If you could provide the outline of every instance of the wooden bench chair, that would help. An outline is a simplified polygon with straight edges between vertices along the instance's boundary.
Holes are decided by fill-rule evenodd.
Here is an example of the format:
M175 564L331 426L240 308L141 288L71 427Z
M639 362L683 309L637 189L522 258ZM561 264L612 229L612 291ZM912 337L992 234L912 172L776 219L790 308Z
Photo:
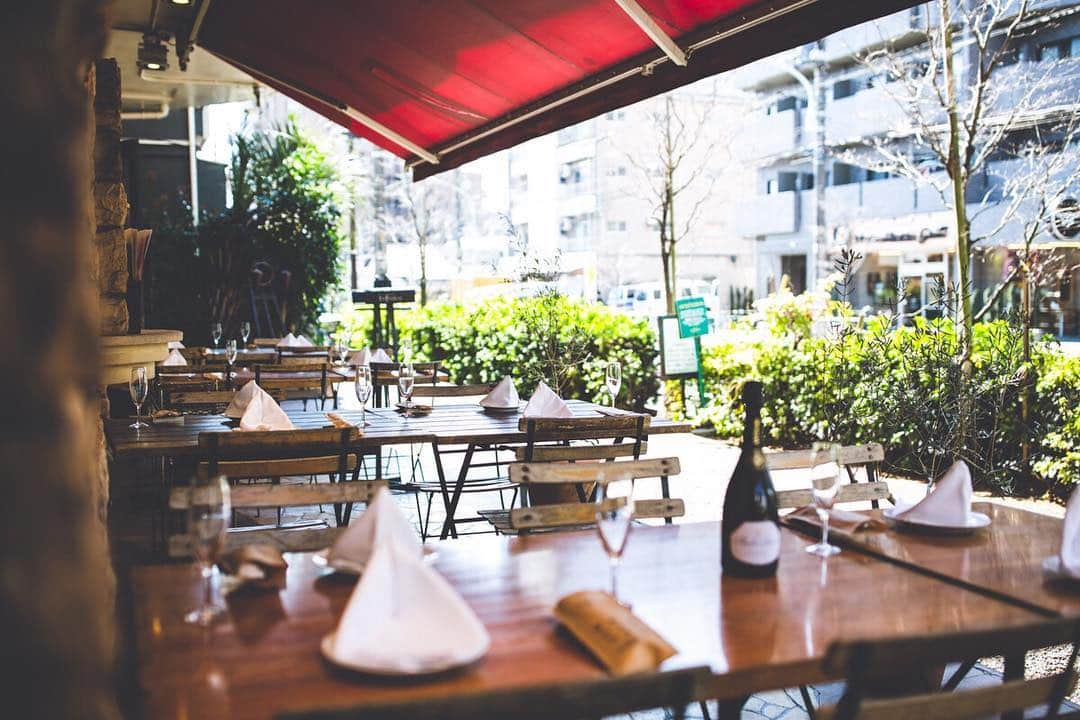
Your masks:
M185 389L166 389L164 407L181 412L186 415L206 415L221 414L228 406L237 392L233 390L192 391ZM285 399L284 391L273 389L266 392L275 400L280 403Z
M667 478L679 474L681 466L677 457L609 462L565 462L515 463L508 468L511 481L528 488L547 485L571 486L578 490L594 484L601 484L617 479ZM503 512L485 511L485 515L501 534L513 535L542 531L577 529L593 526L595 520L596 507L593 502L576 502L526 506ZM666 521L685 515L685 505L682 499L659 499L635 500L634 519L662 519Z
M849 482L840 485L835 502L840 503L868 501L873 508L877 509L882 499L894 504L894 500L886 482L878 480L878 466L884 459L884 449L878 442L862 445L841 447L839 451L839 463L847 473ZM812 450L792 450L765 454L766 464L770 472L782 470L807 469L813 465ZM812 502L811 489L780 490L776 494L779 509L785 509L802 507ZM859 468L865 470L866 481L861 482L857 480Z
M899 720L910 718L925 720L973 720L1001 715L1021 717L1023 710L1047 705L1043 718L1078 718L1080 713L1059 714L1057 710L1076 684L1077 644L1080 640L1080 620L1047 620L1033 625L999 630L843 642L832 645L826 653L825 670L829 675L846 677L848 685L836 706L819 709L816 717L829 720ZM1002 655L1006 659L1005 674L1002 684L955 690L959 680L948 679L942 689L955 691L942 693L938 687L924 694L896 694L897 677L917 677L921 670L967 659ZM1036 679L1025 680L1023 659L1028 651L1066 643L1073 644L1069 660L1060 673Z
M307 506L330 504L334 505L337 527L313 527L311 523L290 526L240 528L230 529L227 540L228 547L257 542L271 542L284 551L307 551L321 549L331 544L350 517L352 504L370 502L382 482L358 480L359 459L353 448L359 437L357 427L264 432L211 432L199 434L199 448L203 458L198 464L198 473L208 476L223 474L230 480L232 509ZM187 510L188 487L176 487L169 494L169 507L174 510ZM178 557L187 554L187 537L177 534L168 540L169 556ZM280 483L280 478L299 476L317 477L323 475L329 476L330 483ZM271 479L271 484L236 484L241 480L256 480Z
M276 389L284 391L286 399L301 399L306 411L308 400L320 402L320 409L324 409L329 385L329 360L308 360L307 362L282 364L254 364L255 382L264 389ZM307 377L297 377L295 373L305 373Z

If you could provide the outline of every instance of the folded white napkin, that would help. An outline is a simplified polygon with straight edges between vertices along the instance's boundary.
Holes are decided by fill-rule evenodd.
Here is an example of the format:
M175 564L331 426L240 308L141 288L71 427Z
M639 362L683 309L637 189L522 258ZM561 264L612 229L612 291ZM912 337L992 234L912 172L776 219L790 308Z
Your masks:
M188 364L186 360L179 349L172 349L167 356L161 363L162 366L184 366Z
M224 413L227 417L240 419L239 429L246 431L265 430L283 430L295 428L288 417L273 398L253 381L249 381L234 396Z
M228 417L235 419L240 419L249 405L252 399L257 392L264 392L253 380L246 383L233 397L223 414Z
M350 524L330 549L327 556L328 562L332 567L336 560L360 568L367 564L375 548L383 544L394 544L404 551L417 557L422 555L421 542L415 531L394 500L387 488L382 487L356 523Z
M519 404L520 399L514 383L510 376L506 376L479 402L480 406L502 408L515 407Z
M574 415L563 400L545 383L541 381L523 410L523 416L527 417L550 418L570 418Z
M169 341L167 346L169 350L180 349L184 349L185 345L179 341Z
M969 466L962 460L958 460L935 482L932 492L914 506L897 515L903 519L949 525L961 526L966 524L970 512L972 495L972 486Z
M382 348L377 348L370 354L370 362L377 363L392 363L393 361L387 352Z
M277 343L276 347L312 347L312 343L302 335L294 335L290 332Z
M350 353L348 359L348 365L355 367L364 366L368 365L370 363L371 355L369 348L365 347L361 349Z
M1068 502L1064 521L1062 542L1059 554L1061 565L1069 575L1080 577L1080 490L1074 490Z
M490 638L482 623L465 601L438 572L424 563L420 556L394 543L381 543L376 549L349 599L335 633L328 639L331 653L338 662L354 666L379 669L385 672L419 673L478 658L490 646Z

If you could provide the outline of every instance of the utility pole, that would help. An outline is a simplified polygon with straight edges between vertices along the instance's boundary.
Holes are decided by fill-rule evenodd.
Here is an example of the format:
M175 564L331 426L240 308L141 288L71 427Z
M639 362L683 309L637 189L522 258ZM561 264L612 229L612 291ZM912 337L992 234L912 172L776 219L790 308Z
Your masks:
M355 172L350 179L349 189L350 199L349 232L350 272L350 290L359 290L358 279L358 253L357 222L356 218L357 210L357 197ZM348 153L350 164L354 166L356 158L355 156L354 135L349 131L348 136Z

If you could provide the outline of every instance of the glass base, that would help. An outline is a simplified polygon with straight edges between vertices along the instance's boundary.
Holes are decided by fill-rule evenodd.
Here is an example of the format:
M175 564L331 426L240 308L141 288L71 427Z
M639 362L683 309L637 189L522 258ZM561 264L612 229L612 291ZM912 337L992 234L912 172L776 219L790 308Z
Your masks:
M821 557L829 557L840 553L842 548L826 543L816 543L805 547L805 551L811 554Z
M141 420L136 419L136 421L128 427L131 429L135 429L137 430L150 427L150 425L141 421Z
M202 626L208 626L212 624L227 611L224 606L216 604L209 604L185 614L185 622Z

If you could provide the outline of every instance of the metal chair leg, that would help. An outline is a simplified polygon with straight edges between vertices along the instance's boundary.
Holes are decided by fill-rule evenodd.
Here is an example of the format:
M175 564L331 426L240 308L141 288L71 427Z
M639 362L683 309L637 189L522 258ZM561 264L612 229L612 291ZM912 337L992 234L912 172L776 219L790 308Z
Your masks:
M808 686L800 685L799 690L804 704L804 708L810 720L814 720L816 716L816 711L812 699L810 695Z

